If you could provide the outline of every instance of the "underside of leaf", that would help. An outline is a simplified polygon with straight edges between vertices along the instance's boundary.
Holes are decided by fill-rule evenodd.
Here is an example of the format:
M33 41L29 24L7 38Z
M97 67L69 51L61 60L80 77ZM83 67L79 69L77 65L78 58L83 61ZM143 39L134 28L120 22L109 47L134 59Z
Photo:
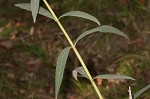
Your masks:
M78 67L77 69L73 70L72 75L73 73L73 77L77 80L78 73L82 76L88 79L89 79L83 67Z

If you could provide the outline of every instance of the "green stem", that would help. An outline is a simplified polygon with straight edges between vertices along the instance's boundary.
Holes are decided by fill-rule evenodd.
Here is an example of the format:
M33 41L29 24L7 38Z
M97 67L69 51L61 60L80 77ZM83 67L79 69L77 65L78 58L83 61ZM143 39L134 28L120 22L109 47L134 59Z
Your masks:
M64 28L55 14L46 0L43 0L43 1L47 7L49 11L50 11L58 25L62 31L68 41L75 53L77 57L80 62L86 73L89 78L89 79L91 82L99 98L99 99L103 99L103 98L100 92L93 79L85 64L81 56L76 48L73 43L68 34Z

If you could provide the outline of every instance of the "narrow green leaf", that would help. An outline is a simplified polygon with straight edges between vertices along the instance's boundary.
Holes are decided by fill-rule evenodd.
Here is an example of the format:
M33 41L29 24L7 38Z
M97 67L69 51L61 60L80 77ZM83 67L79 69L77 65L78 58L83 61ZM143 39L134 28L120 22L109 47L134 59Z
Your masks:
M98 78L105 79L125 79L136 80L133 78L128 76L122 75L110 74L103 74L105 75L101 75L94 77L94 79Z
M39 10L39 14L40 14L47 17L51 19L54 19L55 20L51 13L47 10L42 7L41 6Z
M99 23L98 19L91 15L87 13L79 11L71 11L69 12L68 12L59 17L59 19L66 16L73 16L82 18L90 20L97 23L99 25L100 25L100 21Z
M74 69L72 73L74 78L77 80L78 73L82 76L88 79L89 79L86 73L83 68L84 67L79 67L75 69L75 71Z
M135 93L133 98L135 99L145 91L150 88L150 84L140 90L136 93Z
M82 39L84 37L95 32L99 32L108 33L112 33L120 35L128 39L129 41L129 39L124 33L117 29L111 26L105 25L98 27L87 31L83 33L76 39L75 44L76 45L78 41Z
M40 7L39 10L38 14L45 16L51 19L54 19L51 13L47 10L42 7ZM31 3L18 3L20 4L16 4L14 5L25 10L31 11L30 4Z
M56 71L55 84L55 95L56 99L57 99L59 91L62 81L65 67L68 56L70 51L71 47L68 47L64 49L59 55L57 60Z
M20 4L15 4L15 6L21 8L25 10L31 11L30 4L31 3L18 3Z
M33 19L34 23L36 20L36 18L39 10L39 6L40 0L31 0L31 5L30 5Z

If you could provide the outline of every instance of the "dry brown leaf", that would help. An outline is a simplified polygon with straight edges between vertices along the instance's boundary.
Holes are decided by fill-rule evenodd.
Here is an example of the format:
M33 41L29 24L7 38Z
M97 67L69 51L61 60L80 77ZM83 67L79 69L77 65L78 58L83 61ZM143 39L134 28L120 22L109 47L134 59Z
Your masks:
M124 6L125 6L130 3L130 0L119 0L120 4Z
M7 28L11 28L13 26L12 22L8 22L10 23L7 23L5 27Z
M21 23L19 22L17 22L16 25L17 27L21 27Z
M4 29L5 28L0 28L0 32L2 32Z
M14 73L9 72L7 75L9 77L7 78L14 79L15 77Z
M34 33L34 27L31 27L29 34L31 37Z
M102 85L103 79L97 78L96 81L96 83L98 86Z
M14 67L14 65L10 63L6 63L5 66L5 67L10 68Z
M24 89L20 89L20 93L23 94L27 93L26 92Z
M40 65L41 64L41 60L40 59L36 59L36 60L29 61L25 64L27 64L27 69L30 71L36 71Z
M145 82L148 84L150 84L150 70L149 68L146 72L145 70L144 76Z
M138 2L142 4L146 2L146 0L137 0Z
M9 39L3 39L5 40L0 40L0 47L6 48L7 49L11 49L13 46L13 41Z
M13 32L12 31L10 38L10 39L15 40L18 33L17 31Z

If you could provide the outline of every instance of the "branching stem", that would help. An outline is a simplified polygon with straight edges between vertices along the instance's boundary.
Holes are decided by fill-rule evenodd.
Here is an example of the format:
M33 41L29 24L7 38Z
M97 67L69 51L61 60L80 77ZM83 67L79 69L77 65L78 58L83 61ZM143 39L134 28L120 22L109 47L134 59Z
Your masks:
M46 0L43 0L43 1L48 9L50 11L54 18L56 22L62 31L69 43L76 55L81 64L89 78L89 79L91 82L99 98L99 99L103 99L103 98L100 92L93 79L85 64L81 56L76 48L73 43L68 34L61 23L60 22L59 20L50 6Z

